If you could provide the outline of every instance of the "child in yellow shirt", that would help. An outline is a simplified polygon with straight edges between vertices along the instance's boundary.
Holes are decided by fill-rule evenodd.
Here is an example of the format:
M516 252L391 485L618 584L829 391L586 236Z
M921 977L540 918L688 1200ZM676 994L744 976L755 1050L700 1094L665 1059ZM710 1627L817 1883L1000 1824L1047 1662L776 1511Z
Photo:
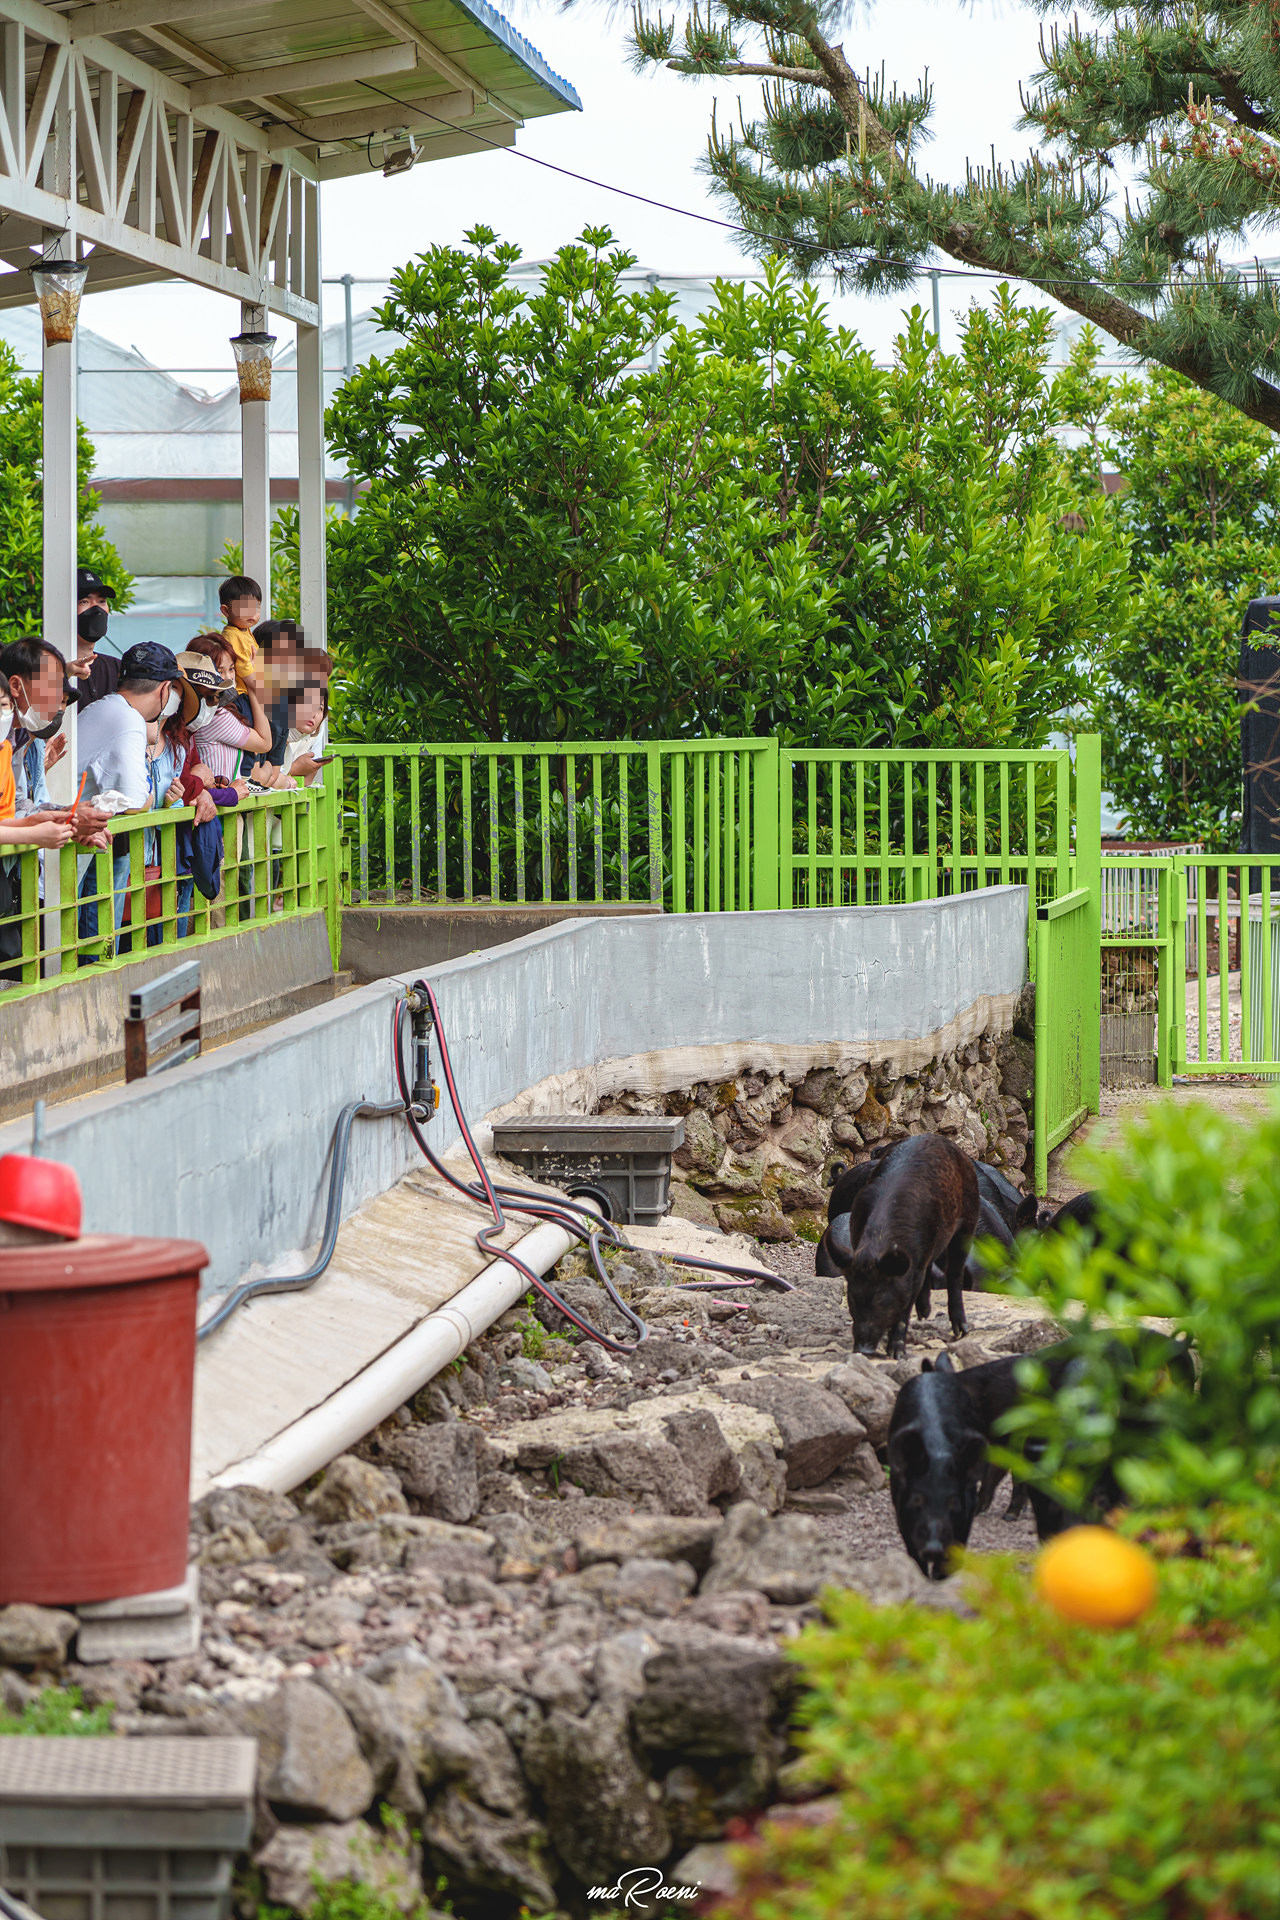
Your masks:
M257 582L246 576L234 576L223 582L219 594L220 606L224 621L222 639L233 655L237 693L246 693L248 679L258 671L259 647L252 630L260 623L262 615L262 590Z

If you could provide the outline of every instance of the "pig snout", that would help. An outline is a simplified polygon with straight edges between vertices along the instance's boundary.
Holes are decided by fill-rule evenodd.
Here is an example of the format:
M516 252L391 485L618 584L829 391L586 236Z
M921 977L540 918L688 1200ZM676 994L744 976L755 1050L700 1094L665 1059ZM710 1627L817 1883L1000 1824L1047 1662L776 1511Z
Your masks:
M947 1577L950 1543L942 1540L939 1534L921 1543L918 1554L918 1563L928 1579L932 1581L941 1581Z

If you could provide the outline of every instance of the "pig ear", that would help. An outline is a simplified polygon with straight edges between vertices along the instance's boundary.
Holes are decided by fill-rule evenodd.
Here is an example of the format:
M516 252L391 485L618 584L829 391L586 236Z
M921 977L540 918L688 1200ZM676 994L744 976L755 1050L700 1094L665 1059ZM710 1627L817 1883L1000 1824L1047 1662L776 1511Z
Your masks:
M889 1464L908 1474L923 1474L928 1469L928 1451L921 1428L916 1425L907 1425L891 1435L888 1442Z
M851 1214L847 1212L835 1216L829 1223L826 1236L830 1252L839 1261L848 1262L853 1259L854 1250L851 1235Z
M1014 1215L1012 1229L1015 1234L1034 1229L1038 1222L1039 1205L1035 1194L1028 1194L1021 1199Z
M927 1357L923 1357L921 1362L921 1366L920 1370L922 1375L930 1373L934 1370L932 1361Z
M842 1161L836 1160L831 1163L824 1179L824 1185L830 1188L834 1187L837 1181L847 1170L847 1165Z
M962 1471L966 1473L975 1472L985 1463L987 1452L987 1441L983 1434L975 1430L964 1435L958 1450L958 1457Z
M934 1364L936 1372L944 1374L955 1375L957 1371L950 1353L944 1351L938 1355Z

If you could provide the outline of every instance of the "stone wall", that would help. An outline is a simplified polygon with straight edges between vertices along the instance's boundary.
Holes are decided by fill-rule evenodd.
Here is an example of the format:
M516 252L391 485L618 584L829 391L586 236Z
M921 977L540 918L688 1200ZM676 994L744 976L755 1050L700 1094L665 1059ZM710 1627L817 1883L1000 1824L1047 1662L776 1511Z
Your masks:
M826 1192L836 1168L866 1161L876 1146L923 1132L945 1133L973 1157L999 1167L1020 1187L1028 1150L1033 1060L1025 1036L1031 1010L1021 1002L1012 1033L987 1033L942 1053L915 1072L896 1072L894 1062L842 1062L835 1066L771 1073L743 1068L734 1075L657 1095L627 1090L597 1102L600 1114L679 1114L685 1116L685 1143L674 1155L671 1213L703 1225L748 1233L763 1241L818 1240L826 1224Z

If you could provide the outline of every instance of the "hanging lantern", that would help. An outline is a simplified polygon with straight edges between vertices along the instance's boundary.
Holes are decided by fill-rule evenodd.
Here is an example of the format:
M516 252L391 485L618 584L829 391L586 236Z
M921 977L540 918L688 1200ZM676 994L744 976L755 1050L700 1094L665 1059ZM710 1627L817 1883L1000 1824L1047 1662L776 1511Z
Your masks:
M252 401L269 402L271 395L272 352L277 338L268 332L243 332L230 340L235 357L239 386L239 397L242 405Z
M69 343L73 340L82 293L89 263L70 260L44 260L30 269L40 309L46 345Z

